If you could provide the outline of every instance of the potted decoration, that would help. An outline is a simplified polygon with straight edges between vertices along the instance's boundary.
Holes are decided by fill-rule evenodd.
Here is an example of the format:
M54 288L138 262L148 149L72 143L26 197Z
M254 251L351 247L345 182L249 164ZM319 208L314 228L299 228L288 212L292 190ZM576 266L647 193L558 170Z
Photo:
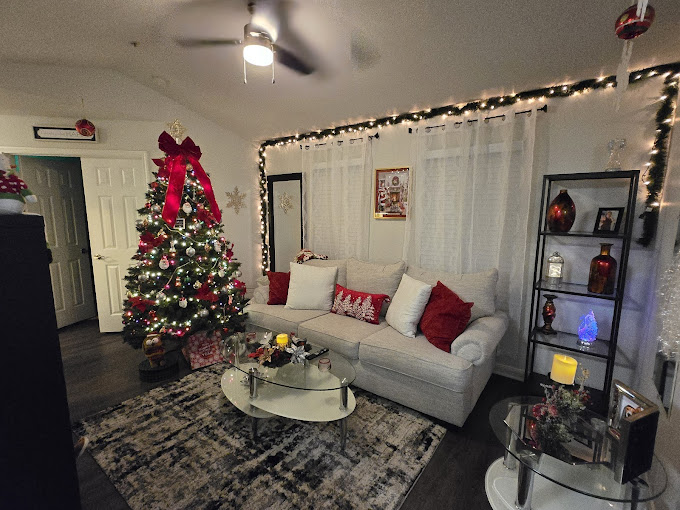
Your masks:
M0 214L22 214L23 212L25 203L33 203L37 202L37 198L28 188L25 182L14 173L15 166L11 165L8 155L0 154Z

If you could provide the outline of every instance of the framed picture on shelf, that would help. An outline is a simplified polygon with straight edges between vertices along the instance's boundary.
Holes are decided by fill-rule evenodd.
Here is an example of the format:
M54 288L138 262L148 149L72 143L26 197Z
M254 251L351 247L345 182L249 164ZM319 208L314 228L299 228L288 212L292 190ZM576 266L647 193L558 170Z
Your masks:
M408 207L408 198L409 168L376 169L374 212L374 218L378 219L397 218L405 218Z
M659 415L658 406L654 403L617 380L613 380L608 419L608 433L611 444L611 467L617 480L621 483L625 483L637 477L651 468Z
M597 234L607 233L616 234L619 232L624 210L623 206L618 208L599 208L594 229L594 233Z

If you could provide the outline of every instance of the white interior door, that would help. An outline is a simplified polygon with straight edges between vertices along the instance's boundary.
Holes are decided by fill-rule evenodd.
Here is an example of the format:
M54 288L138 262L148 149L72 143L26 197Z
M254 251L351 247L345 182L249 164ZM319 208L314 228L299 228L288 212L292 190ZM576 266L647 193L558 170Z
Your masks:
M27 183L32 192L38 197L38 203L28 204L27 211L44 216L46 238L52 251L53 261L49 266L57 321L57 327L61 328L70 324L96 316L86 219L80 163L77 158L43 157L20 156L18 169L21 176Z
M81 158L82 170L92 255L92 261L100 331L105 332L116 332L122 330L122 306L126 292L124 278L138 245L138 233L135 228L135 223L138 218L137 209L142 208L149 180L144 159L119 159Z

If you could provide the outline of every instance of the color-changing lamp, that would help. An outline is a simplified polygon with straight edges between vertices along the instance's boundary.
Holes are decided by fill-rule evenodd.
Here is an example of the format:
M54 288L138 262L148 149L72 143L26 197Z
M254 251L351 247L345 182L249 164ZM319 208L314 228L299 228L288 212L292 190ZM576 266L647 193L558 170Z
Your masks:
M555 382L567 385L573 385L578 363L574 358L560 354L554 354L550 377Z
M597 338L598 326L592 309L589 313L581 317L581 322L578 329L578 345L589 347Z

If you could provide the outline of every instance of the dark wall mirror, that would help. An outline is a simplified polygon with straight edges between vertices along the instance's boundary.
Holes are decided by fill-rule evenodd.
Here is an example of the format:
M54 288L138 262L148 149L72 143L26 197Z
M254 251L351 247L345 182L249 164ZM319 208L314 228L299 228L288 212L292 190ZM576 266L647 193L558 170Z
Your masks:
M301 249L303 241L302 234L302 173L291 173L268 176L267 180L269 204L269 230L270 270L285 272L289 271L289 264Z

